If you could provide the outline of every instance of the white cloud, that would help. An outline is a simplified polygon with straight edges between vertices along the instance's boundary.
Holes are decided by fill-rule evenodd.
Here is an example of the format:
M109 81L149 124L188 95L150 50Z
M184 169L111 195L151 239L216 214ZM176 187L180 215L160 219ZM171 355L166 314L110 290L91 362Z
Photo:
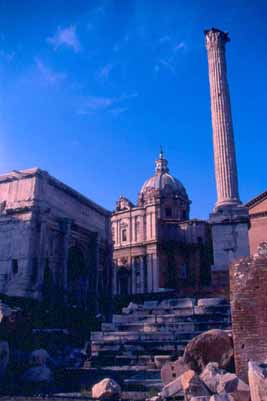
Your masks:
M185 42L181 41L183 42L180 42L177 44L176 45L174 48L174 52L177 52L178 51L186 48L186 46Z
M56 50L60 47L66 47L71 49L76 53L80 51L81 49L81 45L76 32L76 27L73 25L70 26L65 28L58 27L56 32L54 36L48 38L47 41L54 46L55 51Z
M7 52L1 49L0 52L0 57L5 60L5 61L9 63L13 60L15 56L15 52L14 51L9 53L10 52Z
M110 112L114 117L118 117L125 112L129 110L128 109L127 107L117 107L119 108L114 108L110 110Z
M171 40L170 36L168 35L164 35L166 36L162 36L159 40L159 43L162 44L168 42L172 41Z
M60 82L66 78L66 74L60 73L58 73L54 71L49 67L41 60L37 58L36 57L35 62L36 66L41 77L45 82L52 85Z
M87 97L82 107L78 109L77 113L83 115L89 114L90 115L100 112L108 112L116 116L124 112L129 109L124 105L127 101L138 96L138 93L132 93L130 94L123 94L117 97L111 97L91 96Z
M168 70L174 75L176 74L175 67L172 61L170 60L161 59L159 60L158 61L159 65L163 66L164 67Z
M98 70L97 74L97 78L100 80L105 81L109 79L110 74L114 67L114 65L110 63L103 66L103 67Z

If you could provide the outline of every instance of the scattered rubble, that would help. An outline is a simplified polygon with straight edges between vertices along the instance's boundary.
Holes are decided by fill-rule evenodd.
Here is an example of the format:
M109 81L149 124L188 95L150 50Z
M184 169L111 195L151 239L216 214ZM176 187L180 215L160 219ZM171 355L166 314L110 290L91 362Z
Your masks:
M93 386L92 389L92 397L97 399L104 400L106 399L111 400L119 400L121 396L121 388L118 383L117 383L113 380L109 378L106 378L101 381Z
M53 374L51 369L47 366L48 360L49 362L50 357L47 351L43 349L39 349L31 352L29 363L31 366L23 373L22 378L22 383L51 383L53 380Z
M218 387L218 393L224 393L231 394L235 401L249 401L250 399L250 395L249 386L243 381L235 374L231 373L226 373L222 375L221 375Z
M171 382L176 378L180 376L189 369L188 365L186 364L185 363L183 358L179 357L176 361L172 362L165 363L161 370L161 377L162 381L165 385Z
M191 370L186 371L181 377L181 381L183 390L184 391L185 401L190 401L192 397L204 397L209 396L212 394L201 380L195 371Z
M211 362L207 364L207 365L202 372L200 376L201 379L213 394L218 392L218 386L220 382L221 375L225 373L225 371L221 369L219 369L218 364L219 363Z

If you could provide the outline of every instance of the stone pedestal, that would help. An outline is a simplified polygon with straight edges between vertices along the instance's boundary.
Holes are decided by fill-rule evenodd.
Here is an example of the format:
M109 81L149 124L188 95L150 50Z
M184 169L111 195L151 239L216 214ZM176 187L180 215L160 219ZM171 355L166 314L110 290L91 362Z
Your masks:
M214 284L218 285L218 277L224 281L224 284L227 284L228 278L228 272L229 266L233 261L238 259L241 257L249 255L248 226L249 221L247 208L241 206L234 206L236 207L220 208L210 215L210 222L212 226L213 255L214 259L214 264L212 267L212 279Z

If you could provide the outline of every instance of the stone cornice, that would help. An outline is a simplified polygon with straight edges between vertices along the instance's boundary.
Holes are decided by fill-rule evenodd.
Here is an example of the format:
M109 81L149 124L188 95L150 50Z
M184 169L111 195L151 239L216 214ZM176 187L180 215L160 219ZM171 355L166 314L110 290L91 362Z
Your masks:
M0 176L0 184L2 183L9 182L22 179L29 179L35 177L41 178L42 179L46 179L49 184L77 199L82 203L98 212L98 213L103 214L108 217L111 215L111 212L102 207L86 197L80 193L57 179L44 170L37 168L33 168L24 170L17 171L15 170L6 174Z
M265 191L263 192L245 204L245 206L249 208L250 210L250 208L255 206L264 200L267 199L267 191Z

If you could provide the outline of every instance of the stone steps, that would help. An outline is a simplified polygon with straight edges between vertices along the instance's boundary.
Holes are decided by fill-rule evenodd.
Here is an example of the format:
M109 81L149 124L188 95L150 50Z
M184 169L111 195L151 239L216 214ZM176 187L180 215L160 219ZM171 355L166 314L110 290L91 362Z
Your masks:
M185 347L192 338L204 331L216 328L229 329L230 323L229 305L221 298L201 300L189 299L177 299L165 300L160 303L156 301L145 302L144 305L130 305L122 310L121 314L113 315L112 323L103 323L100 331L91 333L91 370L97 369L97 372L121 381L124 391L141 392L159 391L162 386L160 378L160 359L167 360L182 355Z

